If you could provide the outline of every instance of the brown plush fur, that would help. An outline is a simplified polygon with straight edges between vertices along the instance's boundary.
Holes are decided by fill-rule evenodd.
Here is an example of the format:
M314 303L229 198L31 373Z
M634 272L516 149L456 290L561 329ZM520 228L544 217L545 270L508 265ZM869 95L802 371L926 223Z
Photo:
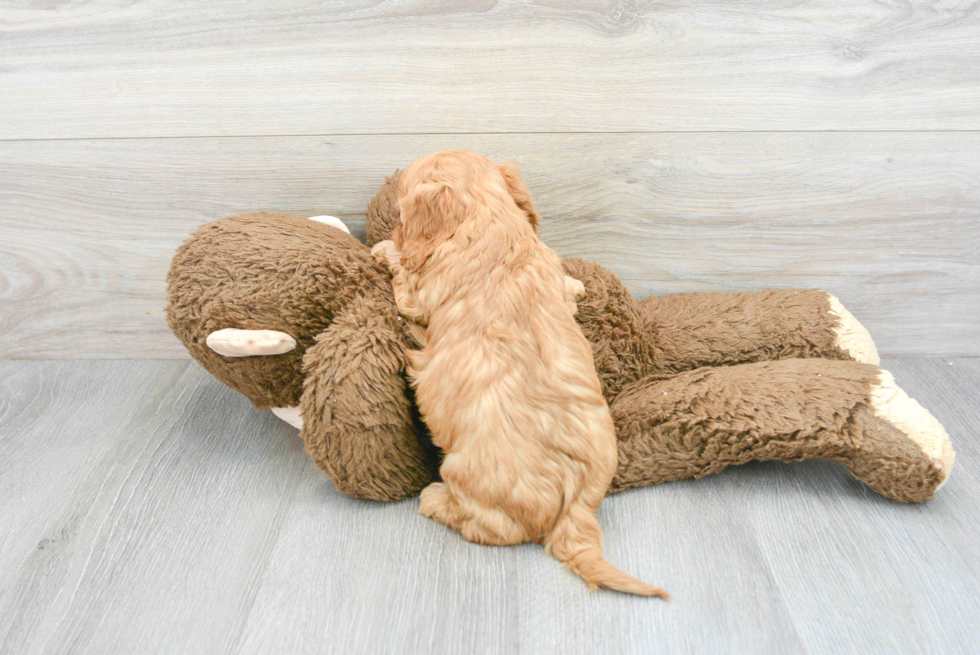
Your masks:
M386 182L381 189L371 201L366 212L367 222L367 237L366 242L369 247L373 247L378 242L389 239L400 221L399 194L398 190L401 174L400 170L396 170L391 177L386 178Z
M657 368L662 372L679 372L705 366L725 366L771 360L794 358L850 359L849 355L835 345L834 332L838 320L830 311L828 294L817 290L767 290L754 293L687 293L645 298L637 304L638 310L649 320L649 329L656 337Z
M624 387L658 370L658 354L651 337L653 326L648 317L641 313L625 286L614 274L594 263L589 263L577 258L570 258L563 262L565 274L581 281L586 289L578 301L576 318L587 339L592 345L594 360L606 400L611 403Z
M374 262L367 247L340 230L320 223L283 214L254 213L222 219L202 226L176 251L168 277L168 323L194 358L218 379L248 397L257 408L305 406L303 435L309 452L340 490L352 495L382 500L397 500L418 492L430 479L429 463L420 444L425 429L414 418L404 371L405 349L414 345L396 315L388 272ZM275 329L291 335L297 340L297 349L281 355L253 357L224 357L209 349L204 341L211 332L228 327L244 329Z
M368 294L357 299L334 319L334 323L318 337L305 358L304 431L308 452L343 493L383 500L399 500L407 492L416 493L430 481L429 468L419 442L420 425L415 419L403 372L406 359L406 341L404 327L388 295ZM365 408L370 408L370 421L365 415Z
M930 498L941 481L908 437L870 411L868 397L877 367L855 363L833 345L837 319L829 313L825 293L798 290L768 291L751 294L678 294L636 302L615 275L597 265L574 259L564 261L565 273L585 283L576 318L592 349L598 374L619 434L619 467L610 491L713 473L729 465L757 459L833 458L844 463L854 475L894 501L917 502ZM301 432L310 454L344 492L360 497L392 501L417 493L431 478L425 427L418 421L404 374L404 349L418 347L396 313L388 273L375 264L366 246L332 227L281 214L250 214L203 225L177 252L168 277L168 322L195 359L222 381L246 395L258 407L301 405L307 424ZM227 327L277 329L297 338L297 350L283 355L240 358L220 357L203 344L209 332ZM369 241L387 240L399 221L395 172L368 210Z
M834 343L839 319L830 312L828 294L815 290L766 290L754 293L717 293L675 294L635 301L618 278L601 266L575 258L564 260L565 274L583 281L586 292L578 302L577 319L591 345L605 397L610 403L619 436L620 464L609 491L716 473L729 465L755 460L824 457L843 462L853 475L892 500L917 503L929 499L943 480L927 457L902 431L874 415L870 407L870 393L880 368L855 362ZM772 410L758 419L743 412L715 386L724 378L728 379L727 390L739 390L745 408L756 403ZM817 415L848 418L834 430L807 423ZM691 405L659 404L666 398L686 389L690 383ZM704 414L717 417L710 431L688 428ZM386 216L375 231L378 239L388 235L381 226L398 226L397 217ZM701 385L680 373L706 367L699 373L708 380ZM797 417L792 427L768 421L772 416ZM391 196L395 191L390 181L379 190L378 197ZM637 417L647 416L649 430L637 430ZM757 362L773 362L772 367L740 366ZM824 361L837 376L819 372ZM802 413L797 407L806 404L815 414ZM729 418L733 412L742 420L733 423Z
M302 391L302 357L317 336L332 324L336 313L365 292L390 293L390 282L385 271L375 266L367 250L346 233L323 224L283 214L254 213L222 219L203 225L176 251L168 276L168 324L195 359L218 379L247 396L260 409L298 405ZM297 339L295 351L276 356L233 358L220 356L204 344L209 333L224 328L281 330Z
M528 193L513 167L496 165L477 153L447 150L416 161L402 174L401 221L392 241L379 242L371 251L391 267L396 304L403 315L427 327L425 348L409 353L410 370L423 418L446 456L440 471L443 480L422 490L419 512L458 530L466 539L482 544L509 545L529 541L540 543L594 587L599 586L640 595L665 596L663 591L622 573L603 560L601 531L595 515L617 466L616 434L593 364L591 348L576 323L566 297L565 277L559 258L536 237L537 218Z

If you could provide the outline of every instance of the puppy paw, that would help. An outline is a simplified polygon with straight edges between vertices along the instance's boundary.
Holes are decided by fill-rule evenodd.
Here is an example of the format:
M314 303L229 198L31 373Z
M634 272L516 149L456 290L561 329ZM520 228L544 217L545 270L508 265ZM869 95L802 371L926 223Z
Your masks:
M830 314L838 319L838 323L834 330L836 341L835 345L849 354L857 362L879 365L880 361L877 349L868 331L841 303L834 295L827 294L830 305Z
M567 275L564 276L565 296L566 301L571 309L573 314L577 314L577 301L584 297L586 292L584 284L579 280L573 277Z
M371 252L377 262L389 268L400 264L401 254L392 240L385 240L379 242L372 247Z
M447 486L443 483L436 482L427 486L420 494L419 514L432 519L447 526L458 530L459 518L459 508L456 500Z
M420 492L418 514L429 518L433 518L438 509L445 504L445 498L448 493L444 483L436 482L428 485Z
M566 296L576 301L577 301L584 297L586 291L585 286L581 281L571 276L565 275L564 278Z

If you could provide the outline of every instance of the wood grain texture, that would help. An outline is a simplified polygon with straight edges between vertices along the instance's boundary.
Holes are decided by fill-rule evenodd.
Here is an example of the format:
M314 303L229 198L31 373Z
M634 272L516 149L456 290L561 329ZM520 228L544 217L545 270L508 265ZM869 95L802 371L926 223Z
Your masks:
M1 113L0 139L244 135L737 130L897 130L980 129L980 19L975 2L851 2L776 0L764 3L662 2L435 0L261 3L242 0L200 6L177 3L127 3L120 5L41 4L4 10L0 39L0 85L9 106Z
M0 490L0 587L5 586L22 558L33 549L43 550L71 537L53 529L46 536L44 528L74 489L101 460L111 456L125 435L123 428L158 384L173 384L179 372L189 367L186 362L174 362L165 364L117 362L86 367L57 362L2 362L0 366ZM73 525L58 526L71 534Z
M39 434L3 417L3 444L18 454L17 468L4 474L51 497L48 479L34 480L30 472L40 467L56 485L61 498L54 513L50 511L55 499L28 501L27 512L13 517L16 551L5 554L0 598L0 653L111 652L220 652L245 621L255 589L307 459L295 431L268 415L258 416L246 409L248 401L219 384L194 363L106 362L42 363L20 363L19 376L27 386L55 387L83 376L90 381L43 397L48 400L44 420L53 426ZM94 400L88 388L104 391ZM22 395L14 402L35 403ZM141 398L132 412L132 395ZM42 439L49 445L31 448Z
M784 603L768 573L736 489L724 478L631 492L609 499L600 512L608 559L624 569L665 586L675 595L671 604L611 593L589 594L583 582L532 544L514 548L488 548L469 544L444 527L417 517L415 499L390 506L345 499L314 471L306 492L299 492L242 639L242 653L311 652L324 647L334 652L481 653L550 652L586 653L613 650L624 653L675 652L803 652ZM735 588L738 596L753 602L732 602ZM711 517L710 521L691 521L692 516Z
M0 557L0 653L160 653L541 652L646 654L652 652L797 653L973 653L980 637L980 555L979 413L980 359L885 360L899 382L945 424L958 452L957 466L935 500L915 507L887 502L851 479L842 466L825 462L748 464L699 480L633 490L609 498L600 509L608 559L628 571L666 586L675 598L669 603L606 592L588 593L582 581L534 546L491 548L469 544L444 527L415 515L417 500L388 504L354 500L339 494L306 457L295 431L254 409L191 362L0 362L1 526L5 534Z
M977 410L980 395L980 360L905 360L883 361L900 385L944 423L957 453L957 462L948 482L928 504L904 506L889 502L842 473L837 465L813 463L804 464L809 474L801 476L792 465L761 464L735 474L753 483L739 485L755 532L798 632L810 652L859 653L974 652L980 639L980 609L972 599L980 598L979 503L974 489L980 488L980 415Z
M980 139L979 133L767 133L763 134L354 136L66 141L0 143L0 354L12 358L116 357L181 358L187 354L165 326L165 274L176 246L204 221L245 211L274 210L304 215L331 214L341 217L363 238L365 206L390 172L423 154L447 147L467 148L519 164L543 219L542 236L560 255L592 258L619 274L638 298L653 293L799 287L819 287L834 293L867 326L885 355L980 355Z

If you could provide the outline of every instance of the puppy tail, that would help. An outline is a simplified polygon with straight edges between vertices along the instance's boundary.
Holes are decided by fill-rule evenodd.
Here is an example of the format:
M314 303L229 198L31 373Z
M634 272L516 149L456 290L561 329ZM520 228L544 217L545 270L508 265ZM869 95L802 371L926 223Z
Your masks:
M577 574L584 579L592 590L599 587L642 596L656 596L669 600L670 596L664 589L647 584L616 569L603 558L601 530L595 515L580 507L573 508L560 519L555 529L544 541L546 552L567 565Z

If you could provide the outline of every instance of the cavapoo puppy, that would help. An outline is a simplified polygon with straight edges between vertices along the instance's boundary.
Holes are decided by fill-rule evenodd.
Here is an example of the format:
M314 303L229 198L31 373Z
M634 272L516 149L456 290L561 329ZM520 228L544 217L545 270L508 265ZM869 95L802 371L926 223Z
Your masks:
M390 240L376 244L372 253L390 268L399 313L425 327L425 347L409 353L409 374L415 386L418 405L436 444L446 452L440 471L443 482L431 484L421 492L419 512L459 531L465 539L482 544L506 545L532 541L569 566L589 584L640 595L668 597L665 591L620 572L603 559L601 530L595 514L616 470L618 454L613 422L601 391L590 347L574 318L574 294L582 291L581 283L565 278L559 257L537 239L537 215L522 180L509 165L497 166L478 153L445 150L414 162L402 175L400 191L401 223Z

